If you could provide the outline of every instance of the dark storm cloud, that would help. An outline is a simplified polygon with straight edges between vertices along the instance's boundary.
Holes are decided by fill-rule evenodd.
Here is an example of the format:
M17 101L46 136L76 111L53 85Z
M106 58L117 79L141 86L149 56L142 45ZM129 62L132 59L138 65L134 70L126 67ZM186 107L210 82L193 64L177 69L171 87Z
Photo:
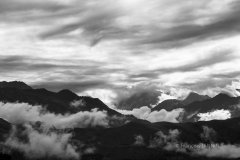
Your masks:
M151 73L151 71L147 72L145 72L137 74L131 74L130 73L129 78L143 78L154 79L158 77L160 75L157 73Z
M0 14L4 12L4 16L0 16L0 20L16 21L19 23L29 21L36 23L37 22L42 25L46 19L48 27L40 31L41 32L39 36L42 39L57 38L62 39L69 36L73 39L78 39L81 37L90 42L90 46L94 46L103 40L107 40L111 41L116 40L124 40L128 41L122 45L127 47L127 49L138 47L147 47L147 49L160 48L170 48L181 47L210 38L222 38L222 36L233 35L239 32L240 28L240 20L239 16L240 12L239 1L230 4L227 8L230 8L230 11L221 13L217 17L214 15L209 24L203 25L194 23L194 21L203 18L207 15L196 15L193 9L202 10L207 8L206 6L213 1L196 2L195 8L191 8L192 2L186 0L186 7L181 3L179 7L181 10L175 18L168 21L166 19L154 22L150 21L145 24L138 23L134 24L134 19L130 19L133 23L120 23L121 19L124 18L129 21L126 17L131 17L131 11L125 9L123 5L119 2L115 2L108 0L102 0L101 2L92 0L86 1L80 1L78 0L70 2L67 4L51 1L44 2L39 0L2 0L0 3ZM153 9L158 9L154 7L165 3L166 7L176 5L176 1L173 0L168 2L160 1L153 1L154 6ZM78 30L79 29L83 31L77 35L69 35L70 32ZM166 23L173 24L174 27L164 27L166 28L158 27ZM39 11L40 9L41 12L33 14L26 13L26 11ZM61 21L65 23L53 23L57 21ZM156 17L159 15L147 15L150 16ZM207 16L211 17L213 15L210 14ZM14 15L10 14L12 13L17 13ZM66 18L74 18L70 20Z
M235 59L237 57L232 54L234 52L231 50L225 50L218 52L214 53L209 56L199 60L191 62L191 63L181 66L170 68L163 68L155 71L155 72L164 73L184 72L187 72L196 71L204 67L208 67L216 64L224 62L228 62Z
M240 71L235 71L231 72L223 73L212 74L211 77L214 78L230 78L230 79L239 77L240 75Z
M66 6L59 3L55 1L50 1L32 0L1 0L0 3L0 14L5 13L3 14L9 13L22 11L35 10L53 11L57 11L66 8Z
M231 84L232 81L237 80L237 79L240 75L240 71L234 71L236 72L231 72L215 74L214 73L209 75L204 78L198 80L192 83L180 83L181 86L193 89L201 90L205 89L209 87L211 88L218 87L224 87L228 84Z
M178 72L191 72L198 71L205 67L209 67L214 65L217 64L225 62L229 62L236 59L236 57L233 53L233 51L229 49L230 50L225 50L214 52L216 53L209 54L209 56L202 58L197 58L197 59L187 63L187 61L185 62L186 64L180 66L176 66L167 68L162 68L153 70L139 71L139 73L127 73L128 79L125 80L128 82L136 82L140 80L149 80L158 79L159 76ZM210 79L217 78L221 76L234 76L230 78L234 78L238 75L239 77L240 73L239 75L240 72L232 72L234 73L229 73L225 75L215 74L213 74L210 78L209 76ZM207 78L206 83L206 84L201 83L202 87L199 88L201 88L208 84L210 85L214 85L215 81L210 82ZM183 86L192 86L193 84L184 83ZM224 78L226 77L221 77Z
M100 73L105 73L109 71L106 69L101 68L101 65L103 65L103 63L94 61L82 60L71 60L67 61L67 60L47 59L35 57L25 56L16 56L12 55L14 56L1 56L0 59L0 72L3 73L14 72L18 72L18 71L22 72L27 71L25 72L36 71L48 71L53 70L57 72L66 72L71 71L73 72L77 70L80 71L81 69L81 73L88 75ZM115 69L109 69L110 71Z
M85 7L83 12L77 15L82 18L79 18L75 21L64 25L56 26L49 30L47 30L39 35L42 39L52 38L56 37L58 38L69 33L78 29L82 29L81 35L86 38L90 42L90 46L94 46L99 43L102 39L114 39L130 37L135 31L132 27L126 28L120 27L116 22L117 18L121 17L124 13L118 8L114 5L108 6L105 1L102 5L99 4L95 2L96 4L90 8L89 7ZM79 38L80 34L79 36L69 36L74 39ZM89 12L89 10L94 10L94 12Z
M239 18L240 11L240 1L235 1L235 3L231 3L230 5L231 11L227 13L219 15L219 18L212 20L211 24L203 25L192 24L188 25L183 25L179 24L178 26L170 28L164 29L160 29L153 30L153 31L150 35L145 37L141 39L136 42L133 42L133 45L140 44L150 44L156 47L165 48L170 48L179 47L191 44L198 41L204 40L208 38L222 38L222 36L233 35L240 32L240 16Z
M77 66L72 65L59 65L49 62L47 61L49 60L34 58L35 57L21 56L1 56L0 61L0 72L5 73L3 72L7 72L26 71L34 71L47 70L61 68L73 68Z
M232 3L228 6L232 10L225 13L220 13L218 18L213 19L211 23L205 25L193 24L195 23L188 24L180 23L177 26L163 29L155 26L155 24L142 25L136 26L121 27L117 25L116 20L121 17L125 17L121 9L115 6L111 8L101 5L101 10L96 8L100 6L97 3L96 6L91 8L86 7L85 10L95 9L94 13L91 12L83 16L85 18L80 19L68 24L56 27L41 34L40 37L44 39L50 37L69 33L80 28L83 30L82 35L90 39L90 45L93 46L99 43L103 39L109 40L120 39L126 39L130 40L127 46L134 47L144 44L150 45L151 47L166 48L171 48L180 47L192 44L192 43L204 40L208 38L222 38L228 35L234 35L240 31L240 19L238 15L240 14L240 7L235 6L240 6L238 1L234 2L236 3ZM182 11L181 17L185 17L187 15L186 11ZM145 32L150 34L141 34Z
M97 88L107 88L113 86L110 81L109 74L115 73L119 73L123 74L127 71L122 69L106 68L106 64L99 62L87 60L72 60L66 61L68 60L47 59L35 57L23 56L0 56L0 73L5 76L16 74L29 74L27 73L37 74L37 77L41 78L41 82L32 85L33 87L38 88L46 88L53 91L58 91L64 88L69 89L75 92L81 92L88 89Z
M1 56L0 59L0 73L14 72L18 72L18 71L22 72L27 71L25 72L36 71L47 71L54 70L55 72L64 73L71 75L77 75L75 74L80 73L83 75L100 75L110 73L116 73L116 72L124 74L124 73L128 71L126 69L122 69L106 67L107 64L102 62L87 60L67 60L61 59L63 60L53 59L47 59L31 56L33 57L27 56L18 56L12 55L14 56Z
M110 85L106 83L106 81L95 79L97 80L82 81L80 80L76 82L77 81L61 82L56 81L48 82L43 82L35 84L32 84L31 87L36 88L45 88L49 90L57 92L63 89L68 89L76 93L79 93L84 91L88 89L101 88L105 88Z
M204 78L203 78L196 81L192 83L179 83L180 86L189 88L193 90L203 90L208 88L221 87L225 87L226 85L231 83L232 81L232 79L224 79L218 80L220 79L216 80L218 79L212 79L208 77Z

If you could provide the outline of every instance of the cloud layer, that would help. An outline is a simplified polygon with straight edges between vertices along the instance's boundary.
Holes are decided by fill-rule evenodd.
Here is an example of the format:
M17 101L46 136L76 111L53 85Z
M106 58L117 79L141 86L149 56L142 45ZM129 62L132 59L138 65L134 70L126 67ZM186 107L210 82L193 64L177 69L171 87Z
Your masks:
M178 129L173 130L169 130L167 134L165 134L161 131L157 132L153 138L149 140L149 146L147 147L154 148L161 148L168 151L174 151L178 152L185 153L193 157L196 156L216 157L227 158L238 158L240 157L239 150L239 145L237 144L218 144L214 143L215 140L217 136L217 133L211 128L207 126L203 126L203 131L200 135L200 137L202 137L205 142L208 142L207 145L205 143L193 144L184 143L180 141L180 139L181 131L177 130ZM139 139L144 139L145 138L140 135L136 136L138 137L142 137ZM136 137L135 136L136 142L138 142Z
M59 114L58 115L45 111L42 106L33 106L26 103L6 103L6 104L1 102L0 105L0 117L4 119L13 124L21 124L31 122L35 122L39 121L42 122L50 127L54 126L55 127L60 129L63 128L78 128L93 127L97 126L108 127L108 122L109 122L107 118L108 117L106 112L99 111L96 109L94 109L90 112L86 111L82 112L79 112L75 114L67 114L63 115Z
M22 135L27 137L27 142L23 142L25 141L19 137L19 132L16 127L13 127L10 135L3 144L6 147L11 149L20 151L24 153L25 157L32 159L38 158L55 157L53 158L67 159L71 158L72 159L79 159L80 155L80 153L76 151L77 147L73 145L69 142L72 136L71 134L67 133L60 133L48 130L40 131L39 131L35 129L30 125L26 124L24 124L24 131L20 132Z
M155 122L167 121L168 122L178 122L178 120L177 120L182 112L185 110L181 109L176 109L172 111L168 112L167 111L163 109L159 111L155 111L151 112L151 109L147 107L142 107L138 109L133 109L132 111L124 110L116 110L119 112L126 115L133 115L138 118L141 119L147 120L154 123Z
M211 112L205 113L200 113L196 116L200 117L199 121L204 121L219 120L223 120L231 118L231 114L229 110L225 110L221 109L223 110L216 110Z

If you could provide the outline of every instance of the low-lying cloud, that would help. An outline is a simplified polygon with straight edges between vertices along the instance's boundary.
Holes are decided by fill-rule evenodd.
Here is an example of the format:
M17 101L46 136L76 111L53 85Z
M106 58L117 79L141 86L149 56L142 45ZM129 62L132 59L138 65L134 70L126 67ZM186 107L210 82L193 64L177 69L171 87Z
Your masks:
M0 117L4 119L13 124L22 124L28 122L34 122L38 121L43 122L50 127L53 126L57 128L82 128L100 126L104 127L108 127L108 121L107 117L108 117L107 113L104 111L98 111L97 109L93 109L90 111L86 111L80 112L73 114L66 114L64 115L51 113L45 110L44 109L43 107L39 105L33 106L26 103L4 103L0 102Z
M203 148L195 150L193 154L196 155L202 155L208 157L214 157L231 158L239 158L240 156L240 151L239 153L240 148L239 145L223 144L222 144L217 147L212 148L208 149L210 148Z
M144 146L145 145L144 138L140 135L135 135L135 140L134 145L137 146Z
M170 147L173 144L179 141L177 139L180 134L180 131L176 129L174 130L169 130L169 134L166 134L166 135L162 132L160 131L156 133L154 138L151 140L150 141L149 149L150 148L165 147L166 147L167 151L169 146Z
M202 126L203 130L203 133L200 134L200 137L205 141L214 142L216 138L217 133L216 132L214 129L207 126Z
M153 107L165 100L170 99L175 99L184 100L192 91L186 88L176 87L166 86L159 83L149 82L139 82L139 83L125 87L112 89L113 90L107 89L95 89L84 91L78 95L89 96L96 98L99 98L111 108L117 108L121 109L121 106L118 106L119 103L125 101L133 96L137 95L141 95L143 93L150 95L151 99L155 99L154 102L156 101L156 104L150 104L148 105ZM154 101L152 100L150 101L152 102Z
M191 156L202 156L211 157L232 158L239 158L240 156L239 150L240 148L239 144L226 144L220 143L222 144L213 143L213 138L216 138L217 134L213 129L207 126L203 126L203 131L200 135L200 137L202 137L204 141L208 139L210 143L206 145L206 144L202 143L194 144L182 143L179 138L181 131L177 130L178 129L168 131L168 134L165 134L161 131L160 131L156 133L154 138L149 141L149 148L162 148L165 150L170 151L174 151L178 152L185 153Z
M29 158L30 159L41 158L52 157L62 159L79 159L80 155L81 155L77 150L77 146L74 145L70 143L70 140L72 136L72 134L68 133L54 131L48 130L50 129L39 130L35 129L32 125L28 124L23 124L24 130L20 131L15 127L13 125L10 135L3 144L3 146L13 150L17 150L23 153L25 157ZM19 133L27 139L23 141L23 139L19 137Z
M147 120L154 123L155 122L167 121L168 122L178 122L178 120L177 120L180 115L184 110L182 109L176 109L169 112L164 109L163 109L159 111L153 111L152 113L150 108L145 106L138 109L133 109L132 111L124 110L116 110L119 112L126 115L133 115L138 118L141 119Z
M86 104L84 100L82 99L80 100L75 100L70 103L70 105L77 108L80 107L84 107Z
M200 113L196 116L200 117L199 121L203 121L218 120L223 120L231 118L231 114L230 111L226 110L222 110L224 109L220 110L216 110L211 112L204 113Z

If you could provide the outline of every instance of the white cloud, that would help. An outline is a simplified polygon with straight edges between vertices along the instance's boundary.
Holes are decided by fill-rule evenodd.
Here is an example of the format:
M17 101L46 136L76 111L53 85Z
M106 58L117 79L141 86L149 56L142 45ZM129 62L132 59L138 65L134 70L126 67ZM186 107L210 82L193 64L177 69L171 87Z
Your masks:
M223 120L231 118L231 114L230 111L226 110L222 110L224 109L220 110L216 110L211 112L205 113L200 113L196 116L200 117L199 121L203 121L218 120Z
M96 150L96 148L94 147L90 147L88 148L83 152L86 154L93 154Z
M135 140L134 145L137 146L144 146L145 144L144 139L142 135L135 135Z
M6 120L11 123L16 124L20 124L28 122L34 122L39 121L43 122L47 125L49 126L53 126L57 128L77 128L75 127L83 128L93 126L99 126L108 127L108 124L107 113L103 111L98 111L97 109L93 109L91 112L87 111L79 112L75 114L65 114L65 115L49 113L42 108L42 106L33 106L26 103L7 103L5 104L1 102L0 105L0 117Z
M34 129L31 125L25 124L24 127L24 131L22 131L22 135L26 136L28 140L27 142L23 141L23 139L18 138L19 134L19 132L16 127L13 127L10 135L3 144L6 147L8 147L12 149L16 149L22 152L23 152L26 157L31 159L34 158L42 158L51 157L63 159L68 159L70 158L75 159L79 159L80 155L80 153L76 151L77 148L69 142L72 136L70 133L61 133L48 130L42 131L38 131Z
M86 104L84 100L82 99L80 100L75 100L71 102L70 101L70 105L77 108L78 107L85 107Z
M210 96L211 97L213 97L220 93L222 93L226 94L231 97L236 97L240 96L240 92L235 89L240 89L240 80L237 81L237 80L233 81L232 80L231 84L227 84L225 87L221 87L209 88L203 91L202 92L202 93Z
M117 96L115 92L111 90L105 89L91 89L93 90L88 90L80 93L77 95L82 96L89 96L94 98L98 98L102 101L109 106L111 106L113 102L113 101L116 97Z
M183 143L177 139L180 136L181 132L177 129L167 131L170 133L166 134L165 134L161 131L160 131L156 133L154 138L149 141L150 145L148 146L151 148L162 148L169 151L173 151L185 153L193 157L201 155L202 156L211 157L232 158L239 158L240 156L239 150L240 148L239 144L221 144L213 143L213 137L214 139L217 135L217 134L213 129L206 126L203 126L203 131L204 132L199 135L206 140L210 140L210 143L206 145L202 143L194 144Z
M203 130L203 133L200 134L200 136L203 140L212 142L216 139L216 135L217 135L216 131L211 128L210 128L207 126L202 126Z
M174 130L169 130L169 132L166 136L163 132L160 131L156 133L154 138L151 141L150 139L150 143L149 148L153 148L162 147L168 150L170 149L168 148L174 144L174 143L178 142L177 138L179 137L180 133L180 131L176 129Z
M190 89L184 88L171 87L167 87L163 90L160 91L164 92L159 96L159 103L163 102L164 100L173 99L184 100L192 91Z
M194 150L194 155L201 155L209 157L214 157L231 158L239 158L240 156L240 151L239 153L240 148L239 145L223 144L220 145L216 147L210 148L203 148Z
M126 115L133 115L138 118L141 119L147 120L154 123L155 122L167 121L168 122L178 122L178 120L177 119L184 110L182 109L176 109L169 112L168 112L164 109L157 111L151 112L151 109L145 106L138 109L133 109L132 111L124 110L116 110L119 112Z

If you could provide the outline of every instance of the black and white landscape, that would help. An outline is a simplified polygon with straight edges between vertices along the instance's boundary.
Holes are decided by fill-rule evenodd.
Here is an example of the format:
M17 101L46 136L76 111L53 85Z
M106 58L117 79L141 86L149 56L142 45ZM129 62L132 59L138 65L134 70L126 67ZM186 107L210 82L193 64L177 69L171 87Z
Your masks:
M240 0L0 0L0 159L25 160L147 160L212 159L240 159L240 49L239 45L240 37Z
M53 92L43 88L38 89L34 89L23 82L15 81L13 82L0 82L0 123L0 135L2 155L12 159L22 160L23 159L194 159L235 159L240 157L240 110L239 105L240 101L240 97L230 97L229 95L221 93L212 98L195 93L191 93L183 100L166 100L151 108L145 106L139 108L137 102L135 107L128 110L123 110L120 105L114 108L110 108L99 99L88 96L79 96L66 88L58 92ZM128 105L135 96L153 98L155 94L148 93L148 97L144 94L134 95L126 99L124 106ZM148 101L149 105L152 101Z

